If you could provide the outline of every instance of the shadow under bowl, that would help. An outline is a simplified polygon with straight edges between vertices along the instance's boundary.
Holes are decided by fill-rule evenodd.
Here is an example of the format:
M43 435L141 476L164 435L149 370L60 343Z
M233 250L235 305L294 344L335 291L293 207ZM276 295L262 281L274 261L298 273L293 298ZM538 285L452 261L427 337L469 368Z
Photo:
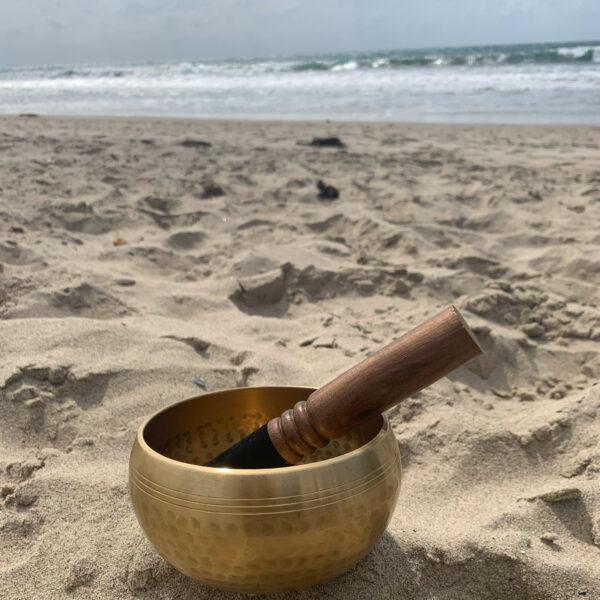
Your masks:
M204 395L174 404L153 415L141 425L131 453L129 468L130 493L135 512L142 528L158 552L179 571L203 583L226 590L249 593L273 593L310 586L346 571L370 550L384 531L396 505L401 479L400 456L397 441L385 416L377 415L345 437L333 441L298 465L283 468L247 470L210 468L203 464L297 402L308 398L315 388L295 387L257 387L227 390Z

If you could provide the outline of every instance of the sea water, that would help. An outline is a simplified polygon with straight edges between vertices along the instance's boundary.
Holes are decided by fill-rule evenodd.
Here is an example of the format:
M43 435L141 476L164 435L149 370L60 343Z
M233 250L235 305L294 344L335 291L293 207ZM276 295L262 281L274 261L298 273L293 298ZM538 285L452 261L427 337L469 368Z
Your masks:
M343 120L376 121L600 124L600 41L563 43L383 51L379 52L246 59L198 60L144 64L82 64L0 68L0 113L195 117L237 119Z

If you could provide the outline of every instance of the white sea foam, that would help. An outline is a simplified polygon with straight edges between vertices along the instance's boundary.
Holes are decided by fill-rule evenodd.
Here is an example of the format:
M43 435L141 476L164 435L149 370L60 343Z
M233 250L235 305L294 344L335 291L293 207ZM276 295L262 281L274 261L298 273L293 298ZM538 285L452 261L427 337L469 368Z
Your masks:
M350 71L355 70L359 68L359 66L358 62L354 61L349 61L344 63L335 65L331 68L331 71Z
M78 114L160 115L205 117L397 120L530 121L600 123L600 45L572 45L474 48L409 52L404 51L358 55L323 56L239 61L208 61L131 65L49 65L19 69L0 69L0 112L28 112Z
M572 57L578 59L584 58L588 53L591 53L593 62L600 62L600 46L577 46L573 47L561 47L557 49L557 53L562 56L568 57Z
M390 58L376 58L371 64L373 68L380 68L389 66L390 62Z

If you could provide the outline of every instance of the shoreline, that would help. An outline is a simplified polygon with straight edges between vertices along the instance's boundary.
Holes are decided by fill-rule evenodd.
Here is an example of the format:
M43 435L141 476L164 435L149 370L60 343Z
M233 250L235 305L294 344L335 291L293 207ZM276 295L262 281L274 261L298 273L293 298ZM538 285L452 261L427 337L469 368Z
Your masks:
M461 128L465 127L534 128L583 128L600 129L600 122L596 123L519 123L505 122L499 123L491 122L397 121L361 120L337 120L328 118L311 120L293 119L238 118L178 116L132 115L113 115L107 114L97 115L75 114L15 113L0 113L0 119L26 118L71 119L127 120L193 122L254 124L293 125L311 124L352 125L395 126L420 127L454 127Z

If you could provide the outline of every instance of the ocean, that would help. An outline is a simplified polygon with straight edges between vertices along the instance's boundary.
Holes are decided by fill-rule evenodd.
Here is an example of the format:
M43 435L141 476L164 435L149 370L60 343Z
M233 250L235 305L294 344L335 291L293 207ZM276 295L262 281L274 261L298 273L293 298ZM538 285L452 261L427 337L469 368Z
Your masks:
M28 67L0 68L0 113L36 113L40 114L150 116L283 120L335 120L401 122L600 124L600 41L421 49L268 58L147 63L47 65Z

